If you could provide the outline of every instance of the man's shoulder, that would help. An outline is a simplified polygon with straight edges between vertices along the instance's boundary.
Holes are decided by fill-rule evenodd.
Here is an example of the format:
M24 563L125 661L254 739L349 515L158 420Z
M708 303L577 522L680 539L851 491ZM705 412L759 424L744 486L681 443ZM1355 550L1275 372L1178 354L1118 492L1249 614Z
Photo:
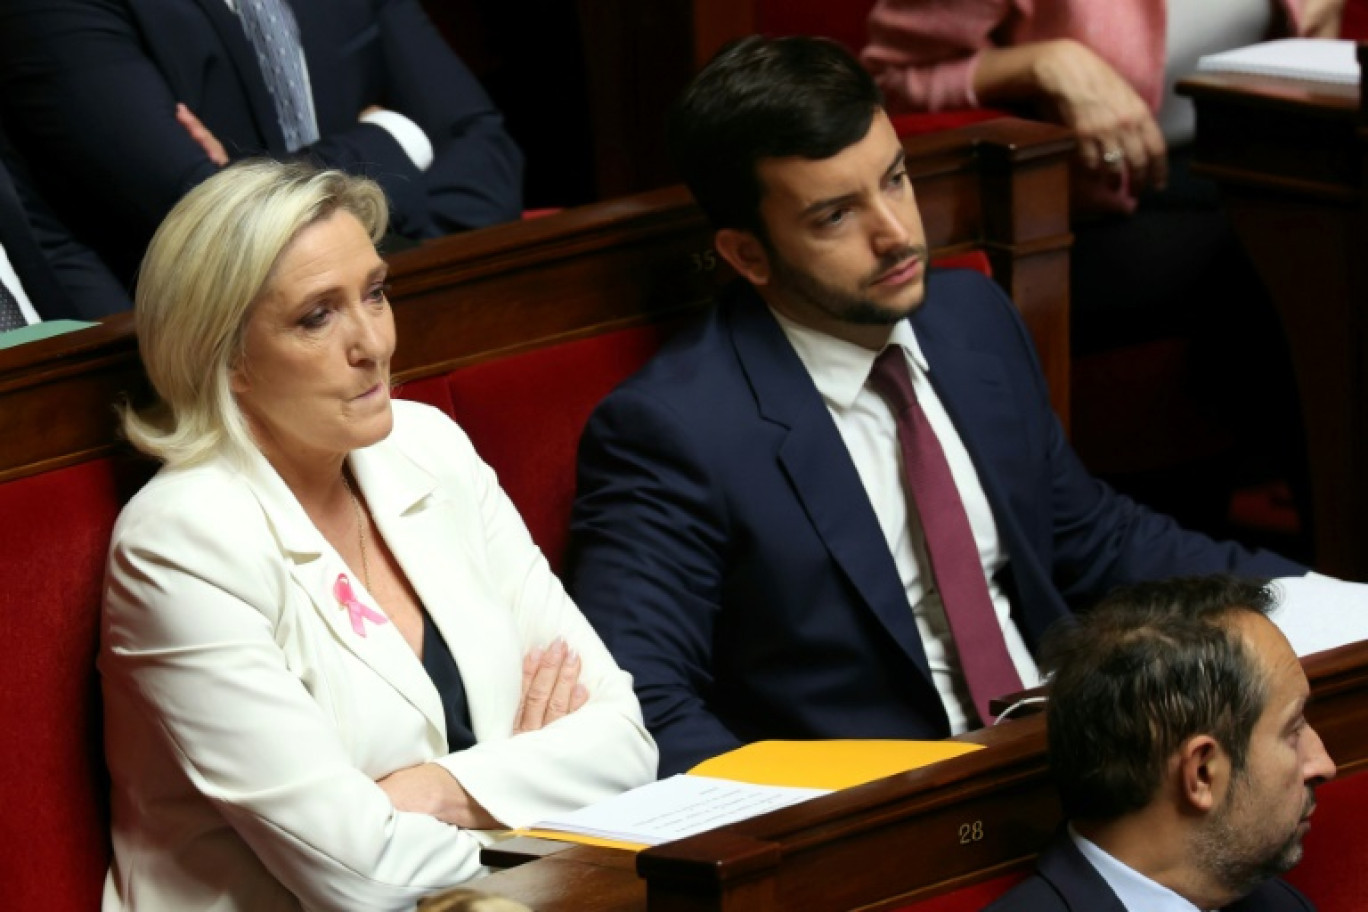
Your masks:
M1018 321L1015 308L1005 291L991 278L976 270L961 268L933 270L928 275L925 302L913 316L912 321L919 331L936 331L958 336L980 337L995 326L1014 332Z
M689 320L668 338L652 358L614 391L618 394L646 394L666 401L706 405L709 397L724 395L744 383L744 373L737 350L738 337L752 333L756 322L773 319L766 313L757 313L756 308L763 309L763 305L748 299L746 289L729 287L720 293L716 302ZM737 314L749 310L749 318L738 325ZM780 333L776 324L772 332Z
M1307 897L1290 884L1281 879L1275 878L1262 884L1247 896L1226 908L1223 912L1315 912L1315 907Z

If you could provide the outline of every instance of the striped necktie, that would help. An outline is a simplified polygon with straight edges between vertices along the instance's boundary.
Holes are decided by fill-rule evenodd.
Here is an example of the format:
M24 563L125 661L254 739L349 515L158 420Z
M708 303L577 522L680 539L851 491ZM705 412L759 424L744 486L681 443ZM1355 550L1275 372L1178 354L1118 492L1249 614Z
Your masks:
M310 95L305 63L296 20L288 4L282 0L237 0L237 6L243 29L256 52L263 76L272 97L288 151L293 152L318 141L319 135Z
M26 327L28 323L21 309L18 302L2 280L0 283L0 332Z

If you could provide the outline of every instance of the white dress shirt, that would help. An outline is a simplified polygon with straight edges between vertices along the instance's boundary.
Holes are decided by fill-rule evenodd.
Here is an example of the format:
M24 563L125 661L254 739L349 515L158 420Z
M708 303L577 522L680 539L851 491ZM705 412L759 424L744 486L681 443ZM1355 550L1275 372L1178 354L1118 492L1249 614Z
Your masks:
M1080 852L1106 882L1125 908L1137 912L1202 912L1194 904L1175 892L1127 866L1078 833L1069 824L1068 834Z
M920 523L908 511L895 418L885 402L866 382L878 353L797 324L775 312L776 319L816 385L852 459L895 562L926 653L928 663L954 734L977 727L977 714L962 673L947 618L932 573ZM1039 684L1038 669L1010 613L1010 602L995 576L1010 560L1001 543L992 512L971 458L928 378L930 369L908 321L897 323L888 343L904 347L914 391L944 451L971 526L990 593L1010 655L1025 688Z

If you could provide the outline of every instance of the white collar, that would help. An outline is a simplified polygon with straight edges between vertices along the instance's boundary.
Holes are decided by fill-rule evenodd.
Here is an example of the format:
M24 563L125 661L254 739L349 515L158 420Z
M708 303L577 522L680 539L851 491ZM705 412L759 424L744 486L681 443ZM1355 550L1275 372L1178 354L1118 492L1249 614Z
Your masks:
M839 409L849 409L865 386L876 358L880 353L797 323L771 308L772 313L826 402ZM920 347L911 324L905 318L894 325L887 344L902 346L915 365L923 372L929 372L929 365Z
M1113 857L1094 843L1079 834L1070 823L1067 833L1079 851L1106 882L1126 909L1138 912L1202 912L1194 904L1170 889L1154 881Z

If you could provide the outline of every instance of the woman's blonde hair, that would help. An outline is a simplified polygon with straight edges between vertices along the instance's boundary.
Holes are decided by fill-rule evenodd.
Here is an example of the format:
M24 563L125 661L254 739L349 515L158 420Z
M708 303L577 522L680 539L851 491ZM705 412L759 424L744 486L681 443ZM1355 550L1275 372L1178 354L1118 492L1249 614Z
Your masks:
M155 233L141 264L135 299L135 322L142 362L160 401L148 409L122 408L123 429L130 442L140 450L171 465L190 465L224 449L247 451L255 446L230 386L230 372L242 354L244 331L251 308L268 286L281 253L304 228L341 210L354 215L377 243L386 228L388 211L383 192L373 181L303 164L258 160L232 165L199 185L176 204Z

